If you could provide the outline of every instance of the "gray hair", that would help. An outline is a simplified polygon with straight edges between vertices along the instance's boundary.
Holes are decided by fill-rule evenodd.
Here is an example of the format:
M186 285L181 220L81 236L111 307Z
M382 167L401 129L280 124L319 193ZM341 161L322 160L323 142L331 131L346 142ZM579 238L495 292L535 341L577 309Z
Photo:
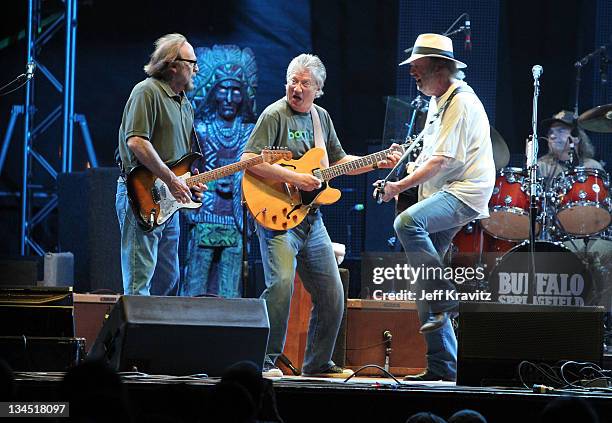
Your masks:
M168 79L167 69L168 71L168 65L174 61L178 57L180 49L187 41L185 36L177 33L170 33L172 34L167 34L154 41L155 49L151 55L148 63L144 67L145 73L150 76L161 79Z
M286 74L286 80L288 81L295 74L304 70L308 70L314 78L317 85L317 91L314 98L320 98L324 93L323 88L326 78L326 69L319 57L311 54L302 54L292 59L288 66Z
M431 61L431 70L436 71L439 69L447 69L451 76L456 76L458 73L456 62L447 59L436 57L429 57Z

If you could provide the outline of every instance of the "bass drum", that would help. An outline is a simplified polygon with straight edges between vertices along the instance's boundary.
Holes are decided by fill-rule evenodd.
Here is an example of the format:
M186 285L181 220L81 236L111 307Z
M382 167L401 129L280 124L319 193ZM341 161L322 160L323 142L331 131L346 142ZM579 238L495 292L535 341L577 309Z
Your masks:
M531 260L528 240L511 249L500 261L490 274L489 281L491 300L503 303L513 303L570 306L599 305L598 296L593 288L591 275L583 261L573 252L561 243L544 241L536 241L535 248L535 262L536 270L535 281L529 281L529 264Z

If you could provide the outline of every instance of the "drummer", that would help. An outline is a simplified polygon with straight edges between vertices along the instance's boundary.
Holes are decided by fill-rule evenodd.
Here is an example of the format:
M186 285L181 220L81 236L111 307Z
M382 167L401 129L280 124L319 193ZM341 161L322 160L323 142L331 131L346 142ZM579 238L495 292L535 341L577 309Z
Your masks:
M548 144L548 153L538 159L538 165L539 173L544 179L544 185L546 189L550 188L555 177L562 172L567 171L580 166L587 168L603 170L601 163L594 159L594 148L588 136L585 131L577 126L573 113L569 111L562 110L549 119L542 121L543 126L548 128L547 136Z

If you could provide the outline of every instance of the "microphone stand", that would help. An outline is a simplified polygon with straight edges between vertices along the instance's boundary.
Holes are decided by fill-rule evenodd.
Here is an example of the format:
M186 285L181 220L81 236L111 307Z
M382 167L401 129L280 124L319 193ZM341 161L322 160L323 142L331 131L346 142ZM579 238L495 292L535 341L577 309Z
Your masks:
M241 233L242 237L242 266L241 270L242 286L242 297L247 299L247 290L249 273L248 250L248 220L246 200L242 194L241 204L242 206L242 229Z
M413 133L416 121L417 112L418 114L422 110L424 99L419 95L412 101L411 101L410 105L413 109L411 113L410 122L409 120L407 131L405 138L405 141L409 140ZM400 177L400 169L398 169L396 177Z
M538 138L537 133L537 103L540 89L539 80L541 73L537 77L534 73L534 89L532 107L532 135L528 138L527 151L527 162L530 184L530 197L529 220L530 227L529 232L529 266L528 279L530 286L530 291L532 294L532 301L534 301L535 293L535 244L537 221L537 170L537 142Z
M457 29L453 31L450 30L460 21L460 20L464 18L469 21L469 15L466 13L462 13L451 25L442 35L449 37L458 33L464 32L469 30L472 29L467 26L463 25L461 26ZM405 53L410 53L413 49L415 47L411 47L404 50Z

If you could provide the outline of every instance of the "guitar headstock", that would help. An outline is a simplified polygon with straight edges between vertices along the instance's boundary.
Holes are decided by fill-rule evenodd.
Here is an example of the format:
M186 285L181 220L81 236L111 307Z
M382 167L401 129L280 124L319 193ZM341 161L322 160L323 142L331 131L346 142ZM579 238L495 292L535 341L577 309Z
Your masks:
M263 159L263 161L272 164L280 160L292 160L292 152L287 149L287 147L269 147L261 151L261 155Z

